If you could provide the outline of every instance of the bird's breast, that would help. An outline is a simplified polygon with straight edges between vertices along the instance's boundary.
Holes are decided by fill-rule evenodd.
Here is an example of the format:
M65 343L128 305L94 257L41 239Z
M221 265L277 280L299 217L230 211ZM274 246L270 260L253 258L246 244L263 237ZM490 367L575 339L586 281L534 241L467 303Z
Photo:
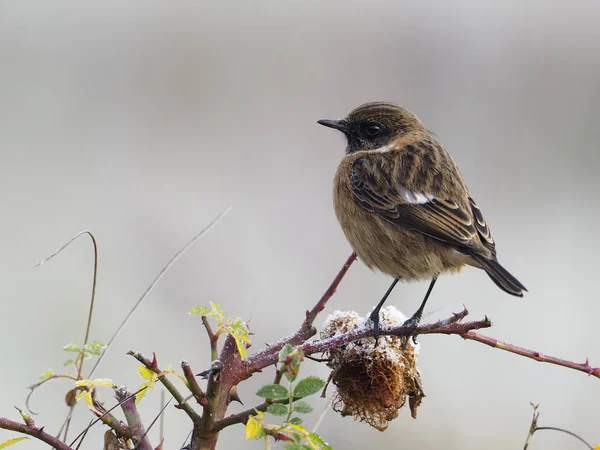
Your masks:
M419 233L388 222L357 204L353 196L349 173L355 158L346 157L339 166L334 179L333 194L335 214L347 239L360 259L370 268L408 281L413 280L429 279L444 272L460 270L464 264L463 257L450 247Z

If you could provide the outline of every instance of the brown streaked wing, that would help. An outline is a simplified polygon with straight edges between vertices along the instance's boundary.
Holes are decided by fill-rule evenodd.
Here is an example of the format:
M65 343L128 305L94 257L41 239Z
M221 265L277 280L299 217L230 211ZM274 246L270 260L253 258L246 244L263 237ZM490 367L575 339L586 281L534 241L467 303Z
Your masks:
M400 193L400 180L392 180L386 164L377 164L378 155L369 155L356 160L350 170L350 177L354 198L360 206L389 222L403 228L412 230L463 249L486 255L488 251L477 239L478 233L471 215L471 211L465 212L455 201L435 198L422 203L409 202ZM420 193L419 197L425 197L425 193Z

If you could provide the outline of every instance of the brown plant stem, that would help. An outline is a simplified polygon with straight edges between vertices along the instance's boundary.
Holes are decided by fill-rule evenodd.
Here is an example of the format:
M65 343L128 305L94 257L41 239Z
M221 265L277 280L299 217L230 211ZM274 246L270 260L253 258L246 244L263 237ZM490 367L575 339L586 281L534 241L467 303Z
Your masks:
M494 348L496 348L541 362L557 365L586 373L590 376L600 378L600 367L591 367L587 358L585 363L578 363L544 354L539 352L521 347L470 331L461 335L464 339L476 341Z
M202 316L201 320L206 330L209 339L211 351L211 361L218 360L218 351L217 346L218 336L215 335L209 322L207 316Z
M208 400L207 396L200 387L192 370L188 362L182 360L181 365L183 373L188 385L188 387L198 403L202 406L206 406L208 404Z
M178 403L179 407L185 411L186 413L194 423L199 419L199 415L186 400L182 394L177 389L166 376L160 376L158 379L174 398ZM134 357L148 369L159 375L163 374L162 373L157 364L155 358L151 361L143 356L140 352L129 351L127 354Z
M135 443L135 448L141 450L154 450L149 440L146 435L146 432L133 397L126 387L115 387L115 393L117 400L121 403L121 407L128 425L129 429L133 435L133 439Z
M0 418L0 428L17 432L31 436L46 443L56 450L73 450L72 448L62 441L49 434L44 431L44 427L37 427L15 422L5 418Z

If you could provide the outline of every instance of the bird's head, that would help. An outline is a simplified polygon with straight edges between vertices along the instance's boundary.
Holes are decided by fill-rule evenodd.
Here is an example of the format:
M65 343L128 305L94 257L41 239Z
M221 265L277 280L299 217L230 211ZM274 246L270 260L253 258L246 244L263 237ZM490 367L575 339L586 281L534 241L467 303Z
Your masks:
M387 146L400 137L411 133L425 131L424 126L412 112L396 104L384 102L376 102L363 104L349 113L344 119L334 120L320 120L316 123L344 132L348 142L346 153L369 150L385 150Z

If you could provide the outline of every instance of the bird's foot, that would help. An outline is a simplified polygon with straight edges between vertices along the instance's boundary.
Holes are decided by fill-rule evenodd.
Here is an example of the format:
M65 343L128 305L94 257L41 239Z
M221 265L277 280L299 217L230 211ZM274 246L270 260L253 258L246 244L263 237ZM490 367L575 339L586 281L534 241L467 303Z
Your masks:
M422 310L418 310L413 316L404 322L403 326L410 328L410 333L406 337L406 342L405 340L403 351L406 351L410 339L412 339L413 343L417 345L416 335L412 335L420 322L422 314Z
M380 319L379 310L374 310L370 315L370 319L372 323L372 329L373 337L375 340L375 347L377 347L378 341L378 339L380 335Z

